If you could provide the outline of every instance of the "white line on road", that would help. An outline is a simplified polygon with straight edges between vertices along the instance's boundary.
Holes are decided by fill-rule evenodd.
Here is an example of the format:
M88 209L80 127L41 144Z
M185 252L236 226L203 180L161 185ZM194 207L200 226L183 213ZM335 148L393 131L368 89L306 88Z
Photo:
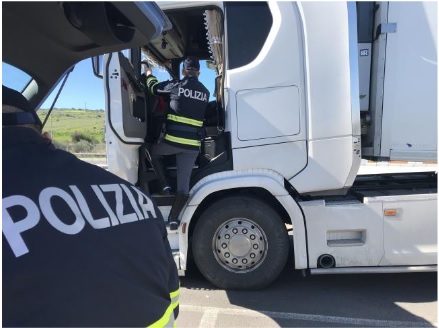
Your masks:
M214 328L219 313L221 309L219 308L206 308L206 309L203 313L199 327L208 328ZM182 306L186 307L186 304ZM180 307L181 309L181 304Z
M233 309L188 305L180 305L180 311L203 313L203 316L199 327L214 327L219 314L234 315L256 317L267 317L277 319L297 320L332 323L347 325L371 326L386 327L437 327L437 324L422 322L401 321L383 320L367 319L343 317L308 314L283 312L263 311L258 311L246 309Z

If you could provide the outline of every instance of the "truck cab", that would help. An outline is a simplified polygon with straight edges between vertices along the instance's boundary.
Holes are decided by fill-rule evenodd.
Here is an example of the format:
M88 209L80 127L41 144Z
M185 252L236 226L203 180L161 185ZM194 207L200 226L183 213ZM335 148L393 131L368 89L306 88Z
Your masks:
M119 54L110 54L104 77L107 82L108 114L107 144L110 170L127 177L129 181L143 185L136 163L128 163L125 158L135 158L139 144L150 137L154 128L148 123L148 113L154 113L157 100L136 90L135 83L129 82L140 78L141 68L136 62L149 61L164 68L172 78L179 78L181 60L186 56L193 55L202 60L210 60L215 70L213 93L216 97L209 105L206 133L197 168L193 173L192 185L210 174L223 171L241 171L269 168L291 182L299 193L329 190L342 192L353 183L360 161L360 118L357 99L351 99L351 64L351 59L357 51L354 33L348 27L355 14L349 16L345 4L316 7L289 3L227 3L197 3L180 9L167 2L162 6L174 27L142 49L131 49L131 58L124 58ZM342 23L327 19L323 21L316 15L322 15L327 10L338 16ZM125 145L132 145L130 156L117 156ZM112 72L121 69L121 83L112 77ZM119 92L123 101L122 110L115 109L119 104ZM322 40L329 40L338 46L323 44ZM326 62L332 65L322 65L322 52ZM306 88L307 83L313 83L313 88ZM112 99L117 99L118 103L111 104ZM309 20L305 19L309 10Z
M148 66L174 79L180 78L181 63L186 56L196 56L208 66L201 68L201 74L211 76L210 87L214 98L209 103L204 126L205 133L191 180L190 198L180 217L182 223L178 232L168 232L177 265L183 275L191 253L202 274L216 285L225 288L258 288L271 282L282 270L288 254L288 226L293 228L295 268L318 273L365 272L366 268L376 273L392 267L393 271L436 269L437 239L436 176L434 172L413 175L357 177L361 159L382 160L436 161L437 152L437 81L436 4L428 2L412 4L385 2L354 3L236 2L159 2L173 27L142 47L104 55L103 76L106 98L106 132L108 169L152 194L166 218L173 196L159 196L156 176L148 160L150 146L157 140L164 112L163 101L142 89L142 74ZM168 174L175 177L175 162L171 158L167 163ZM412 226L423 225L423 230L411 235Z

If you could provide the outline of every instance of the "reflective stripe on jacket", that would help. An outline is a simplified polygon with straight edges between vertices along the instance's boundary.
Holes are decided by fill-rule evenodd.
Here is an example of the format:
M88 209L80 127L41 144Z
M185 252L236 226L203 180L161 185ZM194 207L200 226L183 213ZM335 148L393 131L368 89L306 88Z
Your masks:
M153 94L169 97L170 107L166 122L166 132L164 141L178 147L189 149L198 150L200 146L203 132L203 123L206 109L209 97L209 91L199 82L197 77L193 76L187 76L182 80L175 80L162 82L158 82L156 77L149 75L146 80L146 84L149 91Z
M156 328L163 327L175 327L175 318L178 313L176 314L174 313L176 309L177 309L179 305L179 301L180 289L177 289L177 290L171 293L170 294L171 303L161 318L149 326L150 327Z

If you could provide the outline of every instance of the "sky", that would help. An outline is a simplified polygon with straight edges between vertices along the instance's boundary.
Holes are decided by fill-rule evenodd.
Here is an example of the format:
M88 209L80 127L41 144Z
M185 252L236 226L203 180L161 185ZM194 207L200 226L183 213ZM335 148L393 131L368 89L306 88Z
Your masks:
M54 107L61 108L89 109L94 110L105 109L105 105L103 80L97 77L93 73L91 59L87 59L78 63L70 74L66 83ZM21 72L18 72L10 66L2 64L2 84L20 91L22 87L27 83L28 77ZM215 98L212 97L213 91L215 74L214 71L207 69L202 61L200 79L211 92L211 100ZM45 101L40 108L45 109L50 108L62 81L62 79L59 84ZM157 74L157 78L161 81L165 80L169 78L169 74Z
M105 104L103 84L103 80L97 77L93 73L91 59L87 59L78 63L70 74L66 83L54 107L57 108L94 109L105 109ZM57 87L41 106L42 109L50 108L61 83Z
M87 59L77 64L68 79L55 105L55 108L71 108L104 109L104 93L102 80L93 75L91 59ZM24 73L2 62L2 84L12 88L16 90L21 91L26 84L30 77ZM50 107L61 83L60 83L41 107L45 109Z

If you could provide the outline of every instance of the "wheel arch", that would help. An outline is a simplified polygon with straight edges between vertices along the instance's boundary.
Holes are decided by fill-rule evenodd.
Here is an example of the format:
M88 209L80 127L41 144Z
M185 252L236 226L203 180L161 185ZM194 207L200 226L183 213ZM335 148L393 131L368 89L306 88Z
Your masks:
M231 197L236 196L248 196L253 197L265 203L275 210L280 216L285 224L292 224L292 220L287 212L283 206L274 195L273 195L266 189L259 187L243 187L239 188L224 190L219 190L205 197L201 203L197 207L190 221L188 233L189 240L191 238L194 229L198 220L202 213L208 209L213 203L222 199Z
M192 189L188 205L184 211L182 217L182 224L186 224L186 233L180 235L180 252L184 260L182 263L183 270L186 268L186 261L190 247L190 240L198 220L203 212L211 205L218 200L235 195L248 195L256 198L266 203L278 213L284 222L293 226L294 232L294 248L295 268L300 269L307 267L307 249L303 214L295 200L290 195L285 186L283 177L279 174L270 170L262 169L260 170L252 170L244 172L229 171L216 174L209 176L199 181Z

